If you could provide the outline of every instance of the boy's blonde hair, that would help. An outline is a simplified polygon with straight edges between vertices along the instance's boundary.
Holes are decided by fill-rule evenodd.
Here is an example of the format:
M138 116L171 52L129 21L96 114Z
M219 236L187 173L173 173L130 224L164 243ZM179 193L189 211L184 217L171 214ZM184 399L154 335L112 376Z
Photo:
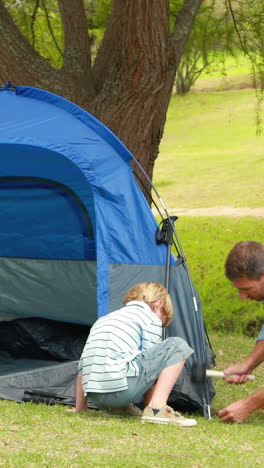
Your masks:
M162 300L164 304L162 308L162 314L164 318L163 326L166 327L170 323L173 316L173 308L170 296L166 288L160 284L155 282L143 282L138 284L137 284L128 291L123 299L123 303L126 304L131 301L142 301L149 305L152 308L156 301Z

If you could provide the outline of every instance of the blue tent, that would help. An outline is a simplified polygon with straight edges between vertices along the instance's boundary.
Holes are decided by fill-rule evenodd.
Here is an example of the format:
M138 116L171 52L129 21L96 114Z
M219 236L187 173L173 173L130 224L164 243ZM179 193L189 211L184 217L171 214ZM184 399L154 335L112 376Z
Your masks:
M114 134L89 113L61 97L40 89L7 84L0 89L0 199L1 217L0 240L0 319L5 337L10 334L10 341L19 341L26 328L34 338L40 328L48 323L54 328L71 330L76 326L75 338L82 336L84 340L96 318L121 306L124 293L134 284L146 280L164 283L168 247L162 243L157 245L155 238L157 223L134 177L131 165L132 155ZM171 256L170 290L177 316L169 330L169 334L184 337L196 351L197 360L207 355L201 310L193 311L192 293L182 258ZM6 353L13 355L9 348L2 357L3 364L0 379L0 397L24 401L26 392L49 392L44 370L49 366L49 377L54 371L54 380L60 373L53 353L49 362L41 356L38 363L33 362L29 352L15 356L12 365L6 361ZM208 384L196 387L190 384L190 378L186 374L176 392L176 398L196 407L208 405L213 394ZM64 386L65 392L57 391L56 396L68 400L72 398L78 356L74 353L61 359L62 374L69 382L52 384L53 389ZM47 351L48 346L46 342L41 346ZM11 334L16 325L15 339ZM51 342L57 341L52 334Z

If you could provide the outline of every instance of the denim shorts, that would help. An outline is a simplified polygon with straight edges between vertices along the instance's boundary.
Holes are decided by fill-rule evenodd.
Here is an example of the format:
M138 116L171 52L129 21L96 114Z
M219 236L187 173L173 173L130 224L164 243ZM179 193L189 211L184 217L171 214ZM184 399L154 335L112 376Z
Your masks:
M133 360L138 364L139 370L139 375L131 377L127 377L128 388L121 391L106 393L87 393L88 400L97 407L102 409L120 407L126 406L131 403L138 403L142 401L144 395L156 382L162 370L187 359L193 352L193 351L183 339L176 337L169 337L163 341L144 351Z

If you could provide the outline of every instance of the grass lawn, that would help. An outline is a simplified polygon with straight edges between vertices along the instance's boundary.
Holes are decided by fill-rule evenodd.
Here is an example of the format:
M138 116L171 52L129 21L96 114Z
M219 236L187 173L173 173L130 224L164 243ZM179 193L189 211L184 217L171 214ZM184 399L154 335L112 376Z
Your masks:
M199 293L203 306L204 316L208 328L220 331L236 332L256 335L263 322L263 304L254 302L243 302L239 299L237 291L232 287L230 282L224 277L224 260L234 244L242 240L248 240L263 241L264 218L249 218L207 217L193 217L181 216L175 225L185 254L189 265L192 279Z
M214 207L216 214L218 206L264 208L263 195L264 153L264 133L256 137L256 99L254 90L246 89L222 92L193 92L183 97L175 96L171 99L164 135L154 173L154 184L171 215L178 215L177 209L184 209ZM243 240L254 240L263 242L264 218L192 217L179 215L176 228L188 261L192 278L202 300L205 319L208 327L219 331L223 330L256 334L263 322L263 305L254 303L243 303L238 299L237 294L224 277L224 261L229 251L236 242Z
M153 182L168 208L196 208L222 205L233 206L263 207L263 199L262 194L264 167L264 134L256 136L256 99L254 90L247 89L224 92L191 93L183 97L176 96L172 98L168 113L164 136L160 148L160 154L155 165Z
M212 403L213 417L211 422L200 415L194 414L198 421L198 426L193 428L183 428L146 424L142 425L140 421L127 419L121 420L103 418L101 412L91 410L84 415L65 414L63 406L49 406L30 404L21 404L0 400L1 419L0 424L0 466L7 468L37 468L41 467L52 468L111 467L115 468L132 467L173 467L204 468L255 467L264 465L263 436L264 413L259 411L252 415L245 424L222 424L215 413L231 402L244 397L264 384L264 371L263 366L256 371L257 380L241 386L234 386L227 384L221 379L215 379L216 396ZM236 338L226 336L212 335L211 340L217 355L218 368L223 368L228 364L244 357L254 344L253 338L240 337Z

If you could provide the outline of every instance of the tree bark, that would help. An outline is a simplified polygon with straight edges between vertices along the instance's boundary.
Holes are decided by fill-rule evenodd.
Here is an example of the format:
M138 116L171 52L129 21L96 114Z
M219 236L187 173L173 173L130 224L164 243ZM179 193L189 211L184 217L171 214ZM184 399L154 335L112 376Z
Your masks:
M0 80L3 84L9 81L13 80L15 84L42 88L63 96L88 110L89 103L95 96L91 66L89 42L83 4L83 0L75 0L74 4L75 8L72 7L73 2L70 0L59 0L61 13L65 36L64 67L60 70L56 70L35 50L27 39L21 32L4 6L3 1L0 1ZM75 10L78 5L79 10Z
M27 84L42 87L46 89L50 89L52 83L53 92L60 92L61 89L59 81L57 78L58 73L51 67L47 61L38 54L23 35L13 21L11 17L5 8L2 1L0 1L0 78L2 83L13 80L20 84Z
M103 117L104 122L119 136L144 168L151 179L152 177L154 162L158 153L158 148L163 131L166 113L173 83L174 73L174 64L169 62L169 50L170 46L169 31L169 15L168 2L164 1L150 0L115 0L113 4L113 13L101 48L98 54L94 67L95 74L101 78L96 87L98 95L92 104L93 113L98 116Z
M169 33L169 0L114 0L111 18L93 67L91 64L90 47L83 0L58 0L64 31L64 67L60 70L54 70L45 59L40 56L21 33L6 10L2 0L0 0L0 80L4 83L12 79L18 84L41 87L61 95L80 105L93 114L109 127L124 143L138 160L151 180L154 166L163 132L176 71L202 0L185 0L181 11L176 19L173 34Z
M84 100L92 98L95 96L93 77L91 66L91 61L90 44L83 0L58 0L60 10L63 24L64 34L64 64L62 72L72 77L73 83L75 82L79 93L82 95Z
M163 135L167 112L175 77L176 71L192 28L195 18L202 0L186 0L176 20L173 34L170 38L169 27L169 6L168 1L150 0L114 0L111 19L94 66L94 72L96 76L100 77L96 86L97 96L92 105L93 112L120 137L129 149L136 157L148 175L152 179L155 161L158 155L160 142Z

